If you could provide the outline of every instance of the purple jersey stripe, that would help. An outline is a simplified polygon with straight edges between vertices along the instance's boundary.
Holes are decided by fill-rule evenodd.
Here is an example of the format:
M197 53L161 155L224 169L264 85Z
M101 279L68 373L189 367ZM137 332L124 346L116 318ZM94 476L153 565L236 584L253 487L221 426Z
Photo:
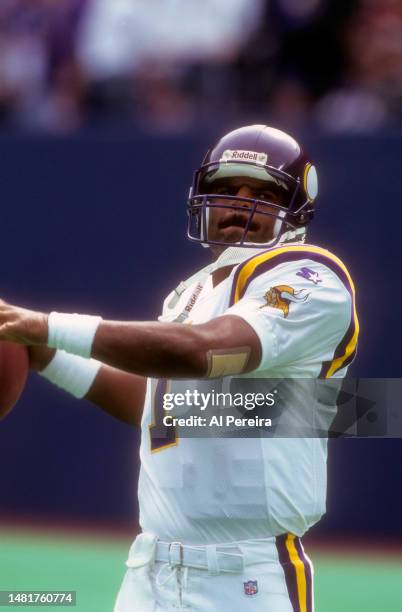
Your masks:
M323 362L321 370L318 378L325 378L334 360L339 358L344 354L349 343L352 339L355 332L356 327L355 316L354 318L353 300L352 305L351 320L350 324L343 338L337 347L334 353L332 360ZM347 359L342 362L342 364L334 373L338 370L348 365L352 361L356 354L357 350L355 349Z
M326 378L327 375L332 364L333 360L329 361L327 361L322 363L322 365L320 373L318 377L319 378ZM342 365L335 370L334 373L350 364L354 359L357 353L357 349L355 349L349 356L349 357L342 362ZM354 326L353 329L353 333L351 333L350 338L352 338L354 331ZM336 358L334 355L334 359Z
M307 248L294 251L281 252L269 259L268 261L260 263L249 277L244 286L240 298L244 295L249 285L255 278L264 273L273 269L277 266L281 264L302 259L309 259L321 263L331 269L340 279L350 294L353 296L353 292L346 274L336 261L322 253L315 253ZM260 256L258 255L247 260L239 266L234 276L231 292L230 302L230 306L234 304L237 281L244 266L252 259Z
M354 335L356 328L356 322L354 314L354 292L347 275L340 265L329 254L328 256L323 253L316 253L307 247L301 248L296 251L282 251L272 257L267 261L260 263L250 275L242 288L240 299L242 298L253 279L264 273L273 269L280 264L303 259L309 259L315 261L324 265L333 271L341 281L351 296L351 320L348 328L341 341L336 348L333 357L330 361L323 362L319 376L319 378L325 378L329 371L334 360L339 358L344 355L347 347ZM237 284L242 270L244 266L258 255L249 259L238 267L233 280L230 299L230 305L234 305ZM352 353L333 373L351 363L356 354L356 348ZM268 254L270 250L265 251Z
M276 537L276 544L279 560L284 572L287 589L290 601L294 612L301 612L301 610L298 596L297 579L296 571L295 567L291 561L286 545L286 541L288 537L288 533L283 535Z

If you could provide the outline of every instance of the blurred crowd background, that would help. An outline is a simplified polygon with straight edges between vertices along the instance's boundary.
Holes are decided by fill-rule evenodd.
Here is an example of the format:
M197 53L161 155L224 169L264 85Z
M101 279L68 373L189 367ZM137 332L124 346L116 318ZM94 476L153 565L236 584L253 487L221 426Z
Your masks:
M53 133L73 133L81 128L99 124L131 126L147 131L182 133L201 126L247 118L251 121L262 113L276 125L286 128L310 125L329 132L366 133L402 123L402 0L16 0L0 0L0 126L18 130Z

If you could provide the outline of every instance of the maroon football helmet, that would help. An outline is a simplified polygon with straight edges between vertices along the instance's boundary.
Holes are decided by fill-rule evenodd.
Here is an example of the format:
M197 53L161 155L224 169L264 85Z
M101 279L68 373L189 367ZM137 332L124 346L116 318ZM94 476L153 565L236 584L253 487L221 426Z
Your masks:
M188 239L207 244L248 246L267 248L278 243L304 240L307 225L314 216L314 201L318 192L318 185L316 169L311 160L296 140L289 135L277 129L263 125L253 125L237 129L223 136L212 149L208 151L200 167L195 173L188 201ZM231 209L242 222L243 231L241 238L233 242L215 239L209 235L211 208ZM259 214L273 218L271 235L268 240L253 242L249 235ZM255 197L244 197L237 195L237 189L233 185L240 184L243 177L255 190ZM272 194L267 197L258 195L265 193Z

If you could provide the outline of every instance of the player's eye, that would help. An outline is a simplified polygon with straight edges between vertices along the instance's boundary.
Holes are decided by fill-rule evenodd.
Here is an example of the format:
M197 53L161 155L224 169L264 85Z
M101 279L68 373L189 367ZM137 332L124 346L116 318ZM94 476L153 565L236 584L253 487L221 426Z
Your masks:
M222 187L224 186L220 187L219 187L215 190L216 194L221 195L230 195L230 189L227 187Z
M268 201L273 203L277 203L277 197L271 192L260 192L257 197L261 200Z

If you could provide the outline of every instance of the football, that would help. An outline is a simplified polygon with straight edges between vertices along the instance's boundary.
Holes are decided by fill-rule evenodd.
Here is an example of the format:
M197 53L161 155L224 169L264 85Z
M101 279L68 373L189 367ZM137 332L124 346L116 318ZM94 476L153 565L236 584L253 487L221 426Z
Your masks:
M0 419L3 419L12 409L18 400L25 386L29 369L29 359L27 347L18 344L6 342L0 342Z

